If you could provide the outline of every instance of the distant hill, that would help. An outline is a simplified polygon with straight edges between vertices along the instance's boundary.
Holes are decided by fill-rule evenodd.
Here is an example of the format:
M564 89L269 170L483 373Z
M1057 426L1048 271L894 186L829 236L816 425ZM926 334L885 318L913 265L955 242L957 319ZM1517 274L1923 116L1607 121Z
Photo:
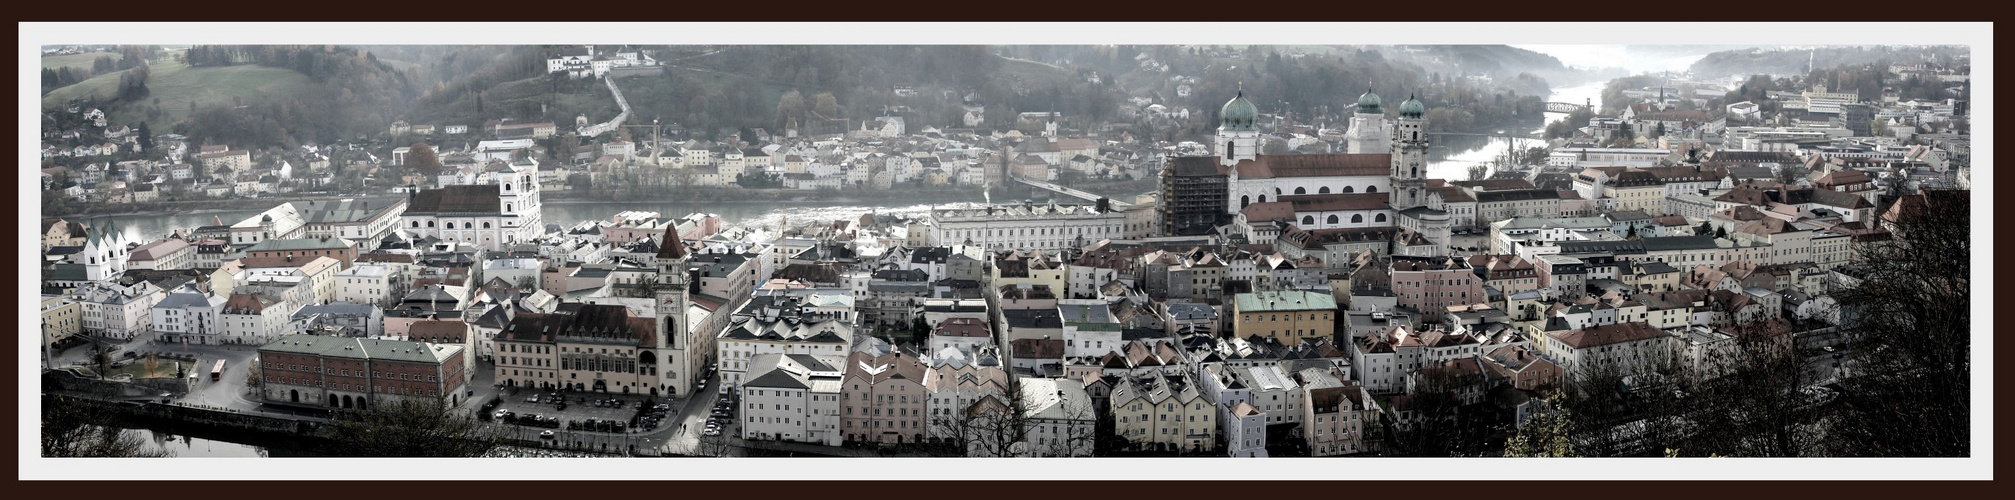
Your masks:
M233 103L234 96L243 102L260 95L291 95L311 89L314 85L307 76L289 69L249 65L213 67L192 67L183 62L157 61L150 65L151 74L148 80L151 95L144 103L120 103L109 106L107 119L113 123L132 124L145 119L153 130L166 132L173 123L188 118L192 102L199 106ZM58 106L73 99L86 98L95 95L102 101L111 99L116 92L120 71L102 75L53 91L41 100L44 107ZM149 108L159 109L153 118L148 117ZM154 99L159 99L159 108L153 108Z
M62 67L71 67L74 71L81 70L88 74L92 69L94 60L100 57L110 56L116 58L116 54L103 52L42 56L41 61L41 68L52 69Z
M1804 75L1809 68L1832 68L1840 66L1883 62L1896 63L1930 62L1934 60L1949 64L1970 51L1965 46L1830 46L1814 48L1765 49L1755 48L1715 52L1694 63L1689 70L1698 78L1719 78L1734 75L1768 74L1777 75Z

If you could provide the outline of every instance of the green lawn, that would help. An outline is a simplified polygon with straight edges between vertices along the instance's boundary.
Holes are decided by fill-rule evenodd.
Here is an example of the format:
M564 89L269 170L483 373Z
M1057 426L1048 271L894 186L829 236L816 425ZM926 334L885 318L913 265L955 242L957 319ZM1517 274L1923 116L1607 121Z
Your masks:
M86 75L92 70L93 62L99 56L109 56L116 60L118 56L111 53L98 52L90 53L50 56L45 56L41 58L42 69L53 69L66 66L72 67L74 71L81 69Z
M1055 85L1068 86L1075 82L1080 82L1075 72L1048 64L1012 59L1003 58L1000 70L1002 76L1011 75L1017 77L1021 83L1029 88L1045 88Z
M151 68L148 86L152 93L148 101L158 97L162 109L167 116L149 126L154 130L166 130L168 125L187 116L191 101L200 105L230 102L233 96L252 97L261 93L280 94L305 90L314 86L307 76L292 70L251 65L216 67L192 67L180 62L156 61ZM114 96L120 72L102 75L54 91L43 98L43 106L56 106L68 100L95 94L106 100ZM144 112L131 106L116 106L108 111L112 122L130 124L146 118Z

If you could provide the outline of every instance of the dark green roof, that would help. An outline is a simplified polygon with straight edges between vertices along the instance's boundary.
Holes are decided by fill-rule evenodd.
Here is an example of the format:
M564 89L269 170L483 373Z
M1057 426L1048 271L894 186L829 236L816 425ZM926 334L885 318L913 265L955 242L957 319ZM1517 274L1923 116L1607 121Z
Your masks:
M1409 99L1403 102L1400 106L1399 112L1402 118L1419 118L1424 116L1425 109L1425 105L1410 95Z
M1234 131L1251 131L1256 130L1257 110L1256 106L1242 97L1242 90L1238 95L1224 105L1220 112L1221 128Z
M1383 114L1382 107L1382 99L1368 89L1358 100L1355 112L1362 114Z

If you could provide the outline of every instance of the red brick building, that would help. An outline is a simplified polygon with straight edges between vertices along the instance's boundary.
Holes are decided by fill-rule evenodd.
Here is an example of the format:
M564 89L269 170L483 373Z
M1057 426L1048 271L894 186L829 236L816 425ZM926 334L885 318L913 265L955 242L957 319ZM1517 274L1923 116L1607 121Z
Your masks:
M260 348L257 360L261 381L262 400L271 403L342 409L365 409L372 403L383 404L394 398L436 398L451 406L463 403L468 380L463 346L391 340L307 335L287 335Z

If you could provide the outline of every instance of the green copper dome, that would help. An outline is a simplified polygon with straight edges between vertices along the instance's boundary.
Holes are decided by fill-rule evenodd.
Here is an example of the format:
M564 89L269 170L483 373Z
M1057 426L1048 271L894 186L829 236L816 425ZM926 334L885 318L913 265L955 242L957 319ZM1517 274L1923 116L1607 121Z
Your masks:
M1382 101L1380 97L1368 90L1358 99L1355 112L1362 114L1383 114L1382 107Z
M1236 97L1225 104L1220 112L1221 126L1224 130L1243 131L1249 131L1256 130L1257 108L1249 101L1243 98L1242 91Z
M1425 106L1411 95L1409 99L1403 102L1399 108L1399 113L1402 118L1421 118L1425 112Z

